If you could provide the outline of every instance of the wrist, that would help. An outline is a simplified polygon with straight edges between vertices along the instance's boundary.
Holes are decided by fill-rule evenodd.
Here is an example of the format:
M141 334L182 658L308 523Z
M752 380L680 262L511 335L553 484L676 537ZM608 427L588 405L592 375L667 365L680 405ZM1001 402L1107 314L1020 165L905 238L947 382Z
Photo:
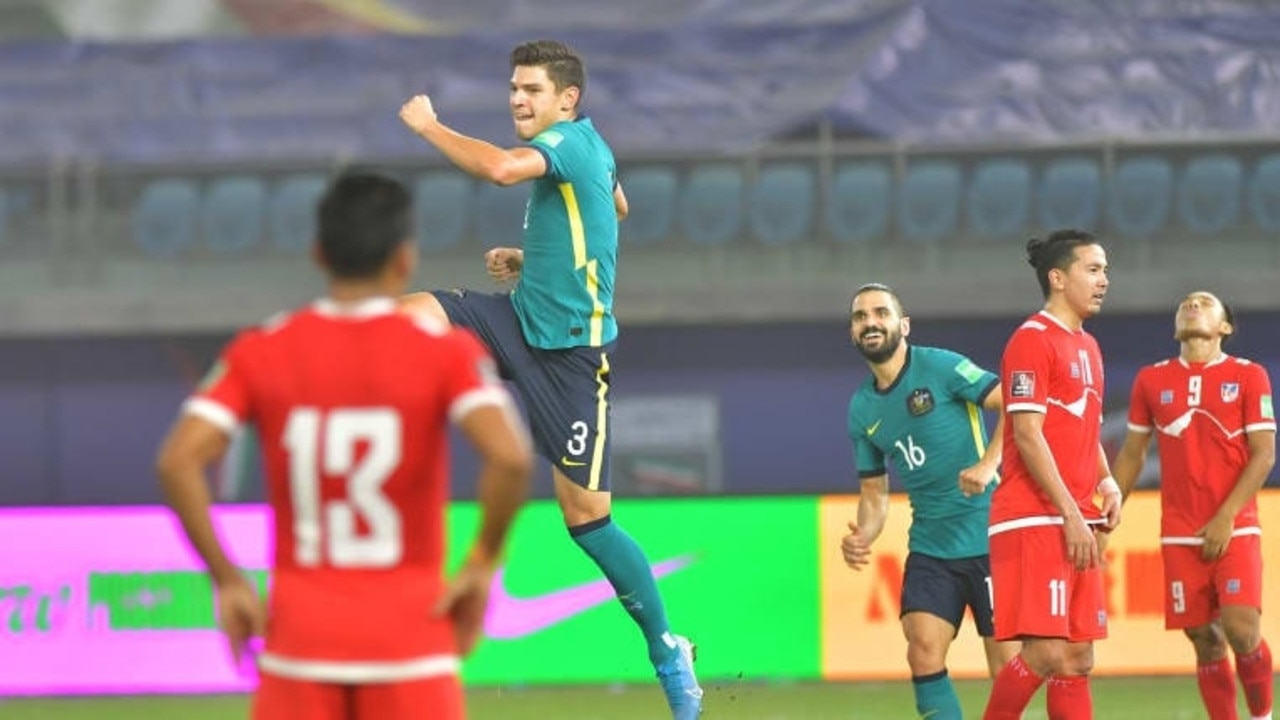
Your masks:
M1121 494L1121 490L1117 482L1114 477L1109 475L1101 480L1096 487L1097 492L1103 495Z

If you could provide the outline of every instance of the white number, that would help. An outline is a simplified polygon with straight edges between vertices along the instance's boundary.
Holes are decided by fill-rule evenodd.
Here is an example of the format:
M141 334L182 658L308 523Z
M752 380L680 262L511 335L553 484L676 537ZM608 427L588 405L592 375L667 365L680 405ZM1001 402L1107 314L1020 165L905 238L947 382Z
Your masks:
M1198 375L1189 377L1188 400L1188 407L1199 407L1201 397L1202 378Z
M1066 615L1067 600L1066 595L1066 581L1059 579L1049 580L1050 602L1050 616L1061 617Z
M1088 352L1082 349L1078 351L1083 383L1087 386L1093 386L1093 381L1092 372Z
M1185 612L1186 608L1186 602L1184 585L1182 581L1172 581L1170 585L1171 594L1173 602L1172 604L1174 613L1181 614Z
M567 443L566 447L569 453L576 456L582 454L586 449L586 441L589 430L587 423L580 421L576 421L570 426L574 434Z
M895 446L901 451L904 461L907 465L909 470L913 470L923 465L927 459L925 451L919 446L915 444L912 437L908 434L905 445L901 440L895 442Z
M285 427L283 441L290 455L290 486L294 518L295 556L299 565L314 566L322 562L322 545L333 567L388 567L400 561L403 549L400 515L381 489L400 462L402 435L400 416L391 408L335 409L326 415L316 408L298 408L291 412ZM321 520L321 474L345 478L347 499L334 499L323 504L324 516ZM356 448L363 445L366 451L357 462ZM368 532L360 534L357 521L362 519Z
M984 579L988 595L990 608L994 609L994 592L992 578L988 574Z

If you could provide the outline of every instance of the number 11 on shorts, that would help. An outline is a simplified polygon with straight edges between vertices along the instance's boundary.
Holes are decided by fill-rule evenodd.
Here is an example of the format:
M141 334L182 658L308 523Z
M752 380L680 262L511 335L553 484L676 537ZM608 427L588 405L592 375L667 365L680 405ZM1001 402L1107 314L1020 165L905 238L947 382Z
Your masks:
M1062 617L1066 615L1067 600L1066 587L1066 581L1061 579L1049 580L1050 602L1050 617Z

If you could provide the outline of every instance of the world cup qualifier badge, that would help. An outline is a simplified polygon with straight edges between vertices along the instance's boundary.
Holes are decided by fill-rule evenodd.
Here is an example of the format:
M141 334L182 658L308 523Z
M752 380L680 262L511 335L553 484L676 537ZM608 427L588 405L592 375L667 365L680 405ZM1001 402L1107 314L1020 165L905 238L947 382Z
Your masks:
M926 388L920 388L912 391L907 399L907 407L908 411L911 416L922 416L934 409L935 404L933 396L930 390Z

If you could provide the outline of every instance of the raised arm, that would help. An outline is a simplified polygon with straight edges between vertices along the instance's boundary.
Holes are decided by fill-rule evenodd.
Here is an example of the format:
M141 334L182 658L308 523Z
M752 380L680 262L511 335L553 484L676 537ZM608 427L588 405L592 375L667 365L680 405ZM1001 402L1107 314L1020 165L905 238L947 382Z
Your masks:
M435 147L460 169L476 178L499 185L507 186L543 176L547 170L546 160L541 153L530 147L504 149L487 142L461 134L440 122L428 96L419 95L412 98L401 107L400 116L403 122L417 134Z

